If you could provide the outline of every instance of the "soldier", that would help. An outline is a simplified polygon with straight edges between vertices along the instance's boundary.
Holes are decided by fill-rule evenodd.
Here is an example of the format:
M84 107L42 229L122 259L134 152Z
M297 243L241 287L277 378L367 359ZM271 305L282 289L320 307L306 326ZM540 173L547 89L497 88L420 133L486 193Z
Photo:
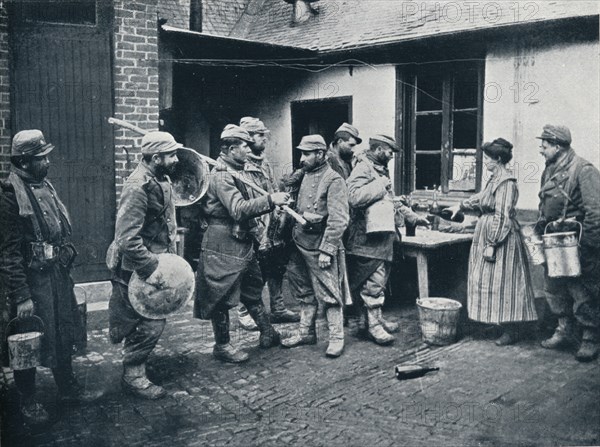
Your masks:
M95 396L82 390L72 371L72 356L75 334L82 329L82 322L77 307L70 270L77 253L70 241L72 229L68 213L52 185L46 178L50 164L48 156L55 146L46 142L40 130L22 130L15 135L12 142L11 159L11 171L6 182L3 182L0 200L1 251L0 266L2 296L2 355L5 365L7 350L4 344L6 323L15 316L21 319L35 315L44 323L40 362L43 366L51 368L58 390L60 401L92 400ZM36 367L27 369L14 371L14 380L20 395L20 409L26 423L40 424L49 420L45 408L35 400L35 385Z
M347 123L343 123L335 132L333 140L330 145L327 155L329 164L334 171L336 172L345 180L349 177L352 170L353 149L357 144L361 144L362 140L359 136L359 132L357 128Z
M359 327L360 335L366 335L377 344L384 345L392 343L395 338L390 334L398 330L398 326L385 320L382 315L382 309L393 256L393 243L399 236L395 233L384 233L366 234L366 225L365 210L373 204L383 199L393 200L392 186L387 165L399 149L394 139L384 135L377 135L370 138L369 147L357 160L356 165L347 181L349 200L352 211L352 217L348 231L348 241L347 245L350 288L355 295L359 295L362 308L362 316ZM397 202L395 215L389 217L394 220L395 226L402 225L401 215L412 225L428 225L427 219L420 217L405 205Z
M166 319L145 319L132 308L128 295L128 283L134 271L150 285L159 285L161 278L157 255L163 253L175 253L176 219L172 187L168 174L172 173L178 160L176 150L183 146L176 142L172 135L166 132L153 131L146 134L142 139L142 160L124 184L115 226L115 236L107 254L107 264L113 272L112 283L112 293L109 303L110 342L117 344L124 340L122 385L125 390L145 399L158 399L166 394L163 388L151 382L146 375L146 361L162 334Z
M558 318L558 325L552 337L542 342L544 348L555 349L570 342L573 323L575 319L583 329L582 341L576 354L576 359L583 362L595 359L600 351L599 340L600 318L599 310L600 290L600 198L600 172L588 161L576 155L571 145L571 133L567 127L559 125L544 125L541 137L540 153L546 160L546 167L542 175L540 198L540 215L535 230L540 235L544 233L547 223L549 232L571 231L579 228L578 221L581 225L580 250L581 277L549 278L546 269L545 282L545 290L546 298L551 310Z
M221 135L221 152L211 175L203 210L208 222L208 226L202 242L201 257L197 272L197 289L194 312L196 318L211 319L215 340L213 355L218 359L226 362L237 363L248 360L248 355L231 344L229 330L229 310L242 302L256 323L260 331L259 344L262 349L279 345L280 337L273 327L261 299L264 283L253 245L252 228L256 226L255 218L273 211L276 206L287 204L290 194L279 192L251 199L247 188L232 171L242 174L250 150L247 144L253 141L248 132L236 125L227 125Z
M269 291L271 314L271 323L299 322L299 314L285 308L282 292L282 284L287 262L287 250L279 250L276 256L268 256L275 254L270 252L272 242L268 238L267 230L271 219L275 217L274 212L265 214L257 218L256 237L258 241L259 263ZM271 193L278 190L278 186L275 181L274 173L271 165L264 155L268 130L262 121L253 117L243 117L239 125L249 133L252 141L249 145L251 151L248 155L248 160L244 169L245 176L254 184ZM257 328L244 306L239 305L239 320L242 327L251 330ZM251 189L247 192L253 198L258 197L258 193Z
M336 358L342 354L344 346L343 317L342 274L338 261L338 251L342 247L342 236L348 224L348 205L345 181L327 164L325 140L319 135L310 135L303 137L297 149L303 152L300 161L305 172L298 195L297 210L310 223L304 227L297 223L292 231L296 248L292 254L288 268L288 277L292 293L301 303L299 330L282 341L282 346L289 347L316 343L316 327L317 301L325 307L329 330L329 344L325 355Z

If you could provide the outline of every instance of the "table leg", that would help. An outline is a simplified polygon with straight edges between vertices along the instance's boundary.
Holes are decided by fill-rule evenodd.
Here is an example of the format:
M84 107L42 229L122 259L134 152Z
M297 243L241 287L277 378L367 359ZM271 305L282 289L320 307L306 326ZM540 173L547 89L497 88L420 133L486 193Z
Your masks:
M422 251L418 251L416 255L417 267L418 279L419 297L424 298L429 297L428 267L428 262L427 255Z

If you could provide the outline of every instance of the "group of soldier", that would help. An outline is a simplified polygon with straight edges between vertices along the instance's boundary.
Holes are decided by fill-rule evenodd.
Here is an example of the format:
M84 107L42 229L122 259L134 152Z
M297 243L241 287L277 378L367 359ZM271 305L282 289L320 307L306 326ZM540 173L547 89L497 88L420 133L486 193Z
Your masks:
M196 274L194 317L211 321L214 334L213 356L224 362L240 363L248 359L248 354L232 343L230 335L230 311L237 308L242 320L248 315L260 332L259 345L265 349L280 345L287 348L317 343L316 321L319 307L326 317L329 337L326 355L335 359L344 351L344 306L353 300L359 316L359 334L381 346L393 343L397 325L385 319L382 312L397 232L367 233L367 211L372 204L385 200L394 202L393 227L428 224L428 220L394 197L388 164L400 149L393 137L373 134L366 149L359 151L354 147L362 142L357 129L346 122L339 127L329 147L320 135L305 135L296 148L300 153L300 168L277 181L264 153L269 129L258 118L244 117L239 125L229 124L222 130L219 155L208 179L208 189L200 204L205 223ZM71 366L73 336L81 323L69 271L77 252L70 242L71 224L68 212L46 177L49 165L48 155L54 148L38 130L25 130L14 135L11 156L12 167L1 197L3 316L25 318L35 314L45 323L45 334L42 344L42 365L52 369L61 399L81 401L97 398L78 385ZM117 215L114 240L107 253L107 264L112 272L112 293L109 304L110 342L123 344L123 389L143 398L156 399L165 395L165 389L147 379L146 362L165 328L165 319L147 319L134 310L129 299L128 283L134 272L148 284L159 286L165 281L158 264L158 254L176 252L177 222L170 175L178 161L177 152L182 147L168 132L150 131L141 140L142 160L124 184ZM596 338L599 320L597 313L598 278L589 276L598 272L597 222L587 223L593 245L584 249L594 265L587 269L581 286L574 280L564 284L552 283L553 310L561 318L551 348L565 341L567 321L574 316L567 302L575 302L575 317L583 316ZM35 397L35 367L14 372L15 382L21 397L21 411L26 420L39 424L49 417ZM586 209L569 204L578 220L593 219L600 209L597 198L586 197ZM286 271L291 294L300 306L299 315L285 308L282 296L282 278ZM269 313L262 302L262 291L267 282L271 301ZM274 328L274 323L299 322L292 332ZM281 240L274 242L272 228L276 228ZM597 169L591 175L597 184ZM593 298L580 299L584 292ZM550 137L545 142L558 143Z

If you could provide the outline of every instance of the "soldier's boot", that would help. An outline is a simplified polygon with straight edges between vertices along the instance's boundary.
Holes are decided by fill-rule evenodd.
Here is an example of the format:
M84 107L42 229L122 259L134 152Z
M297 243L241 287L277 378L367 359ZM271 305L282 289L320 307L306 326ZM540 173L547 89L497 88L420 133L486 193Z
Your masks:
M71 361L69 358L65 363L65 364L53 369L52 370L58 390L58 400L62 403L86 403L93 402L101 397L103 393L100 391L95 391L87 390L82 386L80 385L72 371Z
M316 305L311 305L302 303L300 309L300 319L299 328L287 337L285 337L281 340L281 344L283 347L290 348L302 345L313 345L317 343L316 330L316 323L317 309Z
M33 395L26 396L22 395L20 397L20 411L25 423L28 425L39 425L46 424L49 420L49 416L43 405L37 401Z
M267 282L270 297L271 311L271 323L275 324L279 323L300 322L300 314L287 309L284 302L281 288L281 284L279 280L271 280Z
M260 303L255 303L247 306L248 311L256 323L260 331L259 342L259 347L265 349L280 345L281 339L280 334L275 329L271 323L270 316L261 301Z
M361 303L359 310L359 314L357 324L357 335L359 338L368 339L368 325L367 308Z
M343 310L341 306L329 306L326 311L326 315L329 331L329 343L326 352L326 356L335 358L340 356L343 352L344 348L344 338L343 315Z
M166 395L166 391L161 387L151 382L146 376L145 363L138 365L124 365L124 371L122 379L122 386L124 390L136 396L146 399L153 400L161 398Z
M380 345L388 345L394 342L394 337L385 330L382 325L378 317L377 310L376 308L367 308L368 328L368 337L376 343Z
M397 333L399 330L399 326L397 323L386 320L383 316L381 307L375 309L377 316L377 317L385 331L391 334L392 333Z
M215 345L213 349L213 356L222 361L230 363L240 363L245 361L249 358L248 354L238 349L238 348L231 344L230 340L229 325L230 327L229 312L227 311L215 311L211 319L215 340Z
M552 337L541 342L541 346L547 349L556 349L562 346L569 344L572 340L571 332L572 330L572 320L568 317L559 317L558 324Z
M238 321L240 326L244 329L248 331L257 331L258 327L253 319L244 305L241 305L237 307L238 313Z
M583 331L581 344L575 356L576 359L581 362L588 362L592 361L597 358L600 352L600 349L598 333L598 329L591 329L585 328Z

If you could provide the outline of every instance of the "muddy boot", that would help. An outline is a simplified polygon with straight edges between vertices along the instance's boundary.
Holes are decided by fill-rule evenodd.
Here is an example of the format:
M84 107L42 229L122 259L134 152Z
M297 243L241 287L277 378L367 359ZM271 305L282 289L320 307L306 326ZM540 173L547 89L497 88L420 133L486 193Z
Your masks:
M598 331L597 329L587 329L587 328L583 330L582 342L575 356L576 359L581 362L588 362L592 361L598 357L600 350Z
M380 307L373 310L376 310L377 317L381 324L384 330L389 333L395 333L399 331L399 326L398 324L385 319L384 318L382 312L382 308Z
M329 331L329 343L326 352L326 356L331 357L338 357L343 353L344 347L343 309L340 306L332 306L327 308L326 315Z
M165 396L166 392L162 387L153 383L147 378L145 368L145 363L138 365L124 365L124 371L122 379L122 386L124 390L138 397L151 400L159 399Z
M102 396L102 392L98 391L94 392L86 389L80 385L75 376L72 369L72 362L70 357L62 360L57 368L52 368L53 375L58 389L58 400L62 403L87 403L95 401Z
M35 397L31 395L32 396L21 396L20 409L25 424L34 426L46 424L49 420L49 416L42 404L36 401Z
M256 323L260 331L259 344L260 348L266 349L272 347L280 345L280 335L271 324L270 317L262 303L263 302L247 305L248 311Z
M234 346L230 343L229 322L229 313L226 309L225 311L215 311L211 319L215 341L215 345L213 349L213 356L222 361L230 363L240 363L248 360L248 355Z
M572 330L572 322L570 318L566 317L560 317L558 320L558 324L552 337L541 342L541 346L547 349L556 349L562 346L569 344L572 340L571 332Z
M244 329L248 331L257 331L258 327L248 312L248 311L244 305L240 305L237 309L238 309L238 321L240 326Z
M300 321L298 330L294 331L289 337L284 337L281 341L281 345L284 347L289 348L302 345L317 344L316 329L315 325L316 321L317 308L316 305L310 305L302 303L300 310Z
M380 345L388 345L394 342L394 337L385 330L382 325L378 317L377 309L375 308L371 309L367 308L368 328L368 337L376 343Z
M271 323L275 324L282 323L299 322L301 318L299 314L290 310L286 309L282 294L281 283L279 279L270 279L267 283L270 298L271 310Z

